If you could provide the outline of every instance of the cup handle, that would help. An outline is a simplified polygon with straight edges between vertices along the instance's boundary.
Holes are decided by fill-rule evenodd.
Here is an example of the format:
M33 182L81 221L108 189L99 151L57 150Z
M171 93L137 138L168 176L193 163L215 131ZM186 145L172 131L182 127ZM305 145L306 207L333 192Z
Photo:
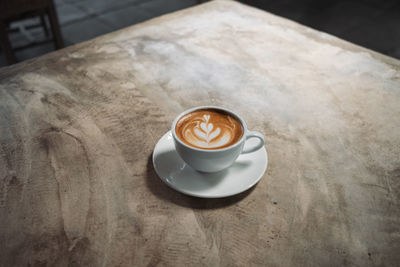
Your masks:
M243 150L241 153L241 154L245 154L250 153L256 151L262 147L263 147L265 142L264 143L264 138L262 134L258 132L254 131L250 131L246 136L246 140L250 139L251 138L257 138L259 139L259 143L256 145L252 147L244 149Z

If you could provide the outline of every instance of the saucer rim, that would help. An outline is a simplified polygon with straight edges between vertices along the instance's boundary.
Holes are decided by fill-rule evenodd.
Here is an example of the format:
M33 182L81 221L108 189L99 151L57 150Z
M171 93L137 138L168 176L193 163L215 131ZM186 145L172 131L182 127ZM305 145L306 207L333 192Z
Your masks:
M171 188L183 194L194 197L201 198L213 199L230 197L244 192L255 186L262 178L264 175L267 169L269 160L268 161L268 156L267 149L265 148L265 144L262 148L259 148L264 150L266 160L262 171L254 182L250 183L249 185L238 191L233 193L222 194L217 196L214 196L198 194L184 191L169 183L165 179L161 177L160 172L157 168L155 162L155 152L156 148L160 142L161 141L170 133L172 134L171 130L169 130L159 139L154 147L152 155L152 159L153 167L157 175L162 182Z

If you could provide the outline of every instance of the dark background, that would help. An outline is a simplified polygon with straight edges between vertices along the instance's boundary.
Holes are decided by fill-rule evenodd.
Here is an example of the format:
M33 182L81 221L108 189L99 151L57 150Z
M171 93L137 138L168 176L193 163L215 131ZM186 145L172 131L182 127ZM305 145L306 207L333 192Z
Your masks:
M400 0L354 0L350 1L316 0L245 0L241 1L280 16L296 21L309 27L329 33L343 39L393 57L400 58ZM66 46L91 39L97 36L113 31L171 12L196 5L199 1L193 0L55 0L56 7L63 37ZM41 28L29 29L30 38L18 31L9 34L13 47L19 47L32 43L40 43L29 48L16 51L17 60L21 61L53 51L55 47L51 41L46 42L46 38ZM37 22L38 18L23 21L11 24L12 29ZM4 53L0 52L0 66L6 66Z
M282 0L278 1L264 0L253 0L252 3L255 6L275 14L291 19L309 27L329 33L343 39L379 52L400 59L400 0L354 0L350 1L326 0Z

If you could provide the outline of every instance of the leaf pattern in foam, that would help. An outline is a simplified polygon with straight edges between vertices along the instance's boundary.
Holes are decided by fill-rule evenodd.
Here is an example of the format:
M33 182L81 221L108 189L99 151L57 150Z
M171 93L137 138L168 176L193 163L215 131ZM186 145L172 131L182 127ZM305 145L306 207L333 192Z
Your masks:
M207 134L210 134L213 128L213 124L211 122L209 125L208 123L207 130Z
M208 141L209 142L220 134L221 131L220 128L218 128L213 132L212 132L208 138L207 142Z
M203 132L197 128L195 128L194 131L196 135L200 138L204 140L208 140L207 139L206 133Z
M200 125L200 127L206 134L207 132L207 128L206 123L202 122Z
M209 122L210 118L210 114L204 114L202 117L202 122L197 122L196 126L192 129L193 133L197 137L198 141L194 141L198 146L203 147L213 147L217 144L211 144L211 141L220 135L222 131L220 127L217 127L215 130L213 123ZM223 145L225 143L229 141L229 137L224 136L221 140L218 141L218 145L217 146ZM199 141L202 140L204 141Z

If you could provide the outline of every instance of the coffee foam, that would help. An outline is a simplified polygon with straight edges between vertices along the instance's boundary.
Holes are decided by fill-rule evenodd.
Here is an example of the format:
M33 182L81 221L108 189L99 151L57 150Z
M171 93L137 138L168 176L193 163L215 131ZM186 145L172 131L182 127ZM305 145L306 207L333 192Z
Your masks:
M190 146L203 149L217 149L229 146L240 140L243 134L243 128L238 120L228 113L214 109L201 109L187 114L180 118L175 127L175 131L179 139Z

